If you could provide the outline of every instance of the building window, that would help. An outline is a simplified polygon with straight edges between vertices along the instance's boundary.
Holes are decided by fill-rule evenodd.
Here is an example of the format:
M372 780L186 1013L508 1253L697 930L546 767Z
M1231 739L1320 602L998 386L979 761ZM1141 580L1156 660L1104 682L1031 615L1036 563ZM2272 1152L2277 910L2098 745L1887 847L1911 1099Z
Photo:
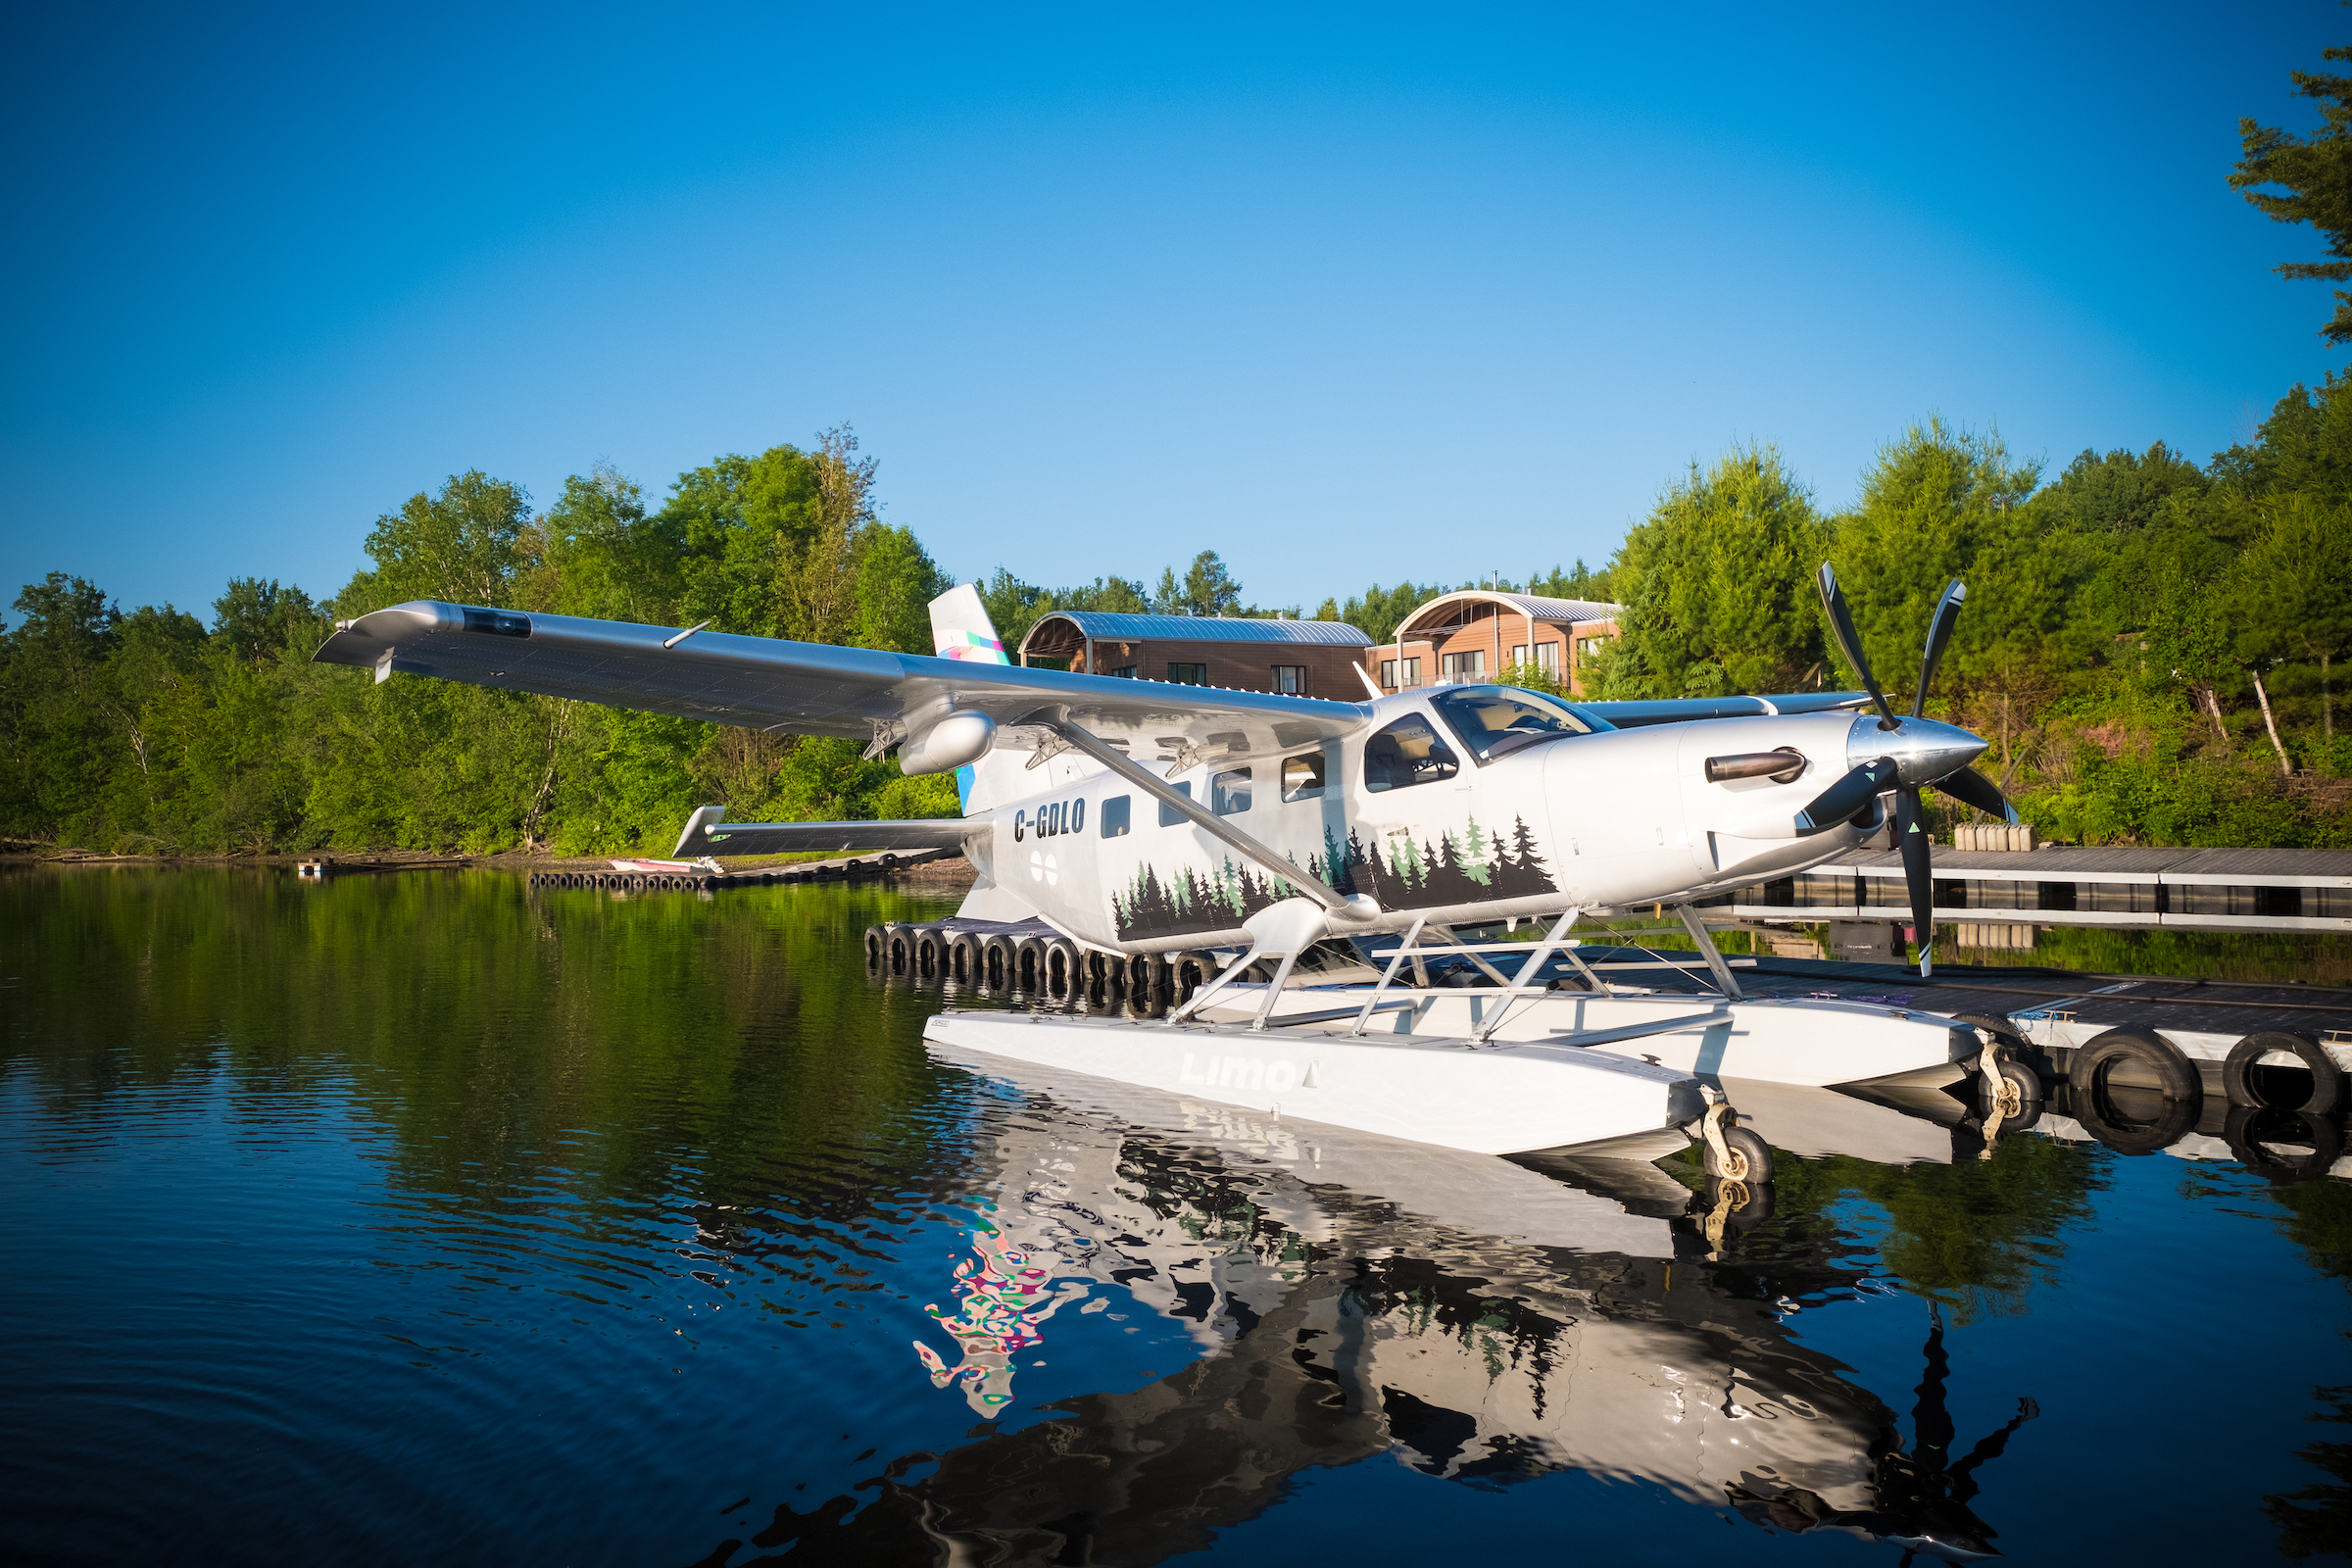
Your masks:
M1389 690L1412 689L1420 685L1420 658L1415 657L1385 661L1381 664L1381 685Z
M1222 771L1212 776L1210 791L1210 808L1217 815L1228 815L1249 811L1251 804L1251 770L1246 767Z
M1205 662L1170 662L1167 666L1167 680L1171 683L1203 686L1207 684Z
M1560 644L1556 642L1545 642L1534 646L1536 667L1546 674L1556 677L1560 667Z
M1611 639L1605 635L1580 639L1577 644L1580 660L1586 660L1595 657L1603 651Z
M1189 818L1162 800L1158 808L1158 825L1163 828L1189 822ZM1173 789L1188 800L1192 798L1192 786L1190 780L1174 784Z
M1510 651L1510 658L1508 662L1510 665L1522 665L1528 662L1528 645L1513 645Z
M1367 790L1378 792L1451 779L1460 770L1456 756L1438 735L1433 722L1426 714L1412 713L1392 722L1365 743L1364 773Z
M1386 689L1393 690L1396 689L1397 660L1381 661L1380 667L1380 684Z
M1475 682L1483 678L1485 670L1485 649L1475 649L1464 652L1441 655L1441 667L1443 678L1448 681L1462 681Z
M1130 664L1108 670L1107 674L1113 678L1122 678L1133 679L1138 677L1138 665Z
M1099 813L1100 833L1102 838L1126 836L1130 833L1131 798L1126 796L1103 800Z
M1282 768L1282 801L1286 803L1320 797L1324 793L1325 777L1325 760L1321 751L1285 758Z
M1278 693L1291 694L1304 694L1306 690L1306 670L1304 666L1277 665L1272 667L1272 690Z

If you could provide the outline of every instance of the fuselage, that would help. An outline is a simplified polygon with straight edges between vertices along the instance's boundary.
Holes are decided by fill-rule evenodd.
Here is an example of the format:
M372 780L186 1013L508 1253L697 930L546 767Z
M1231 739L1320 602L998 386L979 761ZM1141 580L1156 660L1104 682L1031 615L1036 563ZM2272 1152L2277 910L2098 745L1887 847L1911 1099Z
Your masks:
M1363 734L1279 752L1205 758L1170 775L1168 782L1308 875L1376 902L1381 912L1364 931L1399 930L1416 919L1466 925L1580 907L1593 912L1693 898L1847 853L1880 824L1879 812L1800 837L1791 824L1806 805L1847 771L1859 720L1850 712L1761 716L1562 733L1485 731L1463 721L1471 698L1510 688L1438 688L1381 698ZM970 846L983 876L966 912L1001 918L1033 911L1086 944L1134 954L1244 943L1246 918L1297 891L1177 812L1076 752L1062 752L1029 767L1016 754L994 754L973 802L988 827ZM1790 767L1776 775L1709 782L1706 759L1780 750L1791 753Z

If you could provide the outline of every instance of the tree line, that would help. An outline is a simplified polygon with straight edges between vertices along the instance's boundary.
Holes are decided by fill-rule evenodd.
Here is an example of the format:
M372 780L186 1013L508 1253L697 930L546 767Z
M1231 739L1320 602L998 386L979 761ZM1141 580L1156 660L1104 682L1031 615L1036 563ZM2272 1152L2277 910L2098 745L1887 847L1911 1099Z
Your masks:
M543 511L517 485L470 471L378 518L365 543L369 564L328 601L266 578L233 578L205 620L169 605L122 612L93 584L58 573L24 588L0 644L0 829L16 842L119 852L220 853L382 848L613 854L665 850L693 807L719 801L738 818L808 819L953 814L951 780L907 777L849 740L791 737L422 679L374 684L366 672L309 662L337 620L409 599L438 600L929 653L928 601L954 582L911 530L875 515L875 466L844 429L682 473L660 505L609 466L571 477ZM1879 451L1851 507L1830 514L1772 447L1743 447L1673 480L1606 564L1494 581L1506 590L1622 603L1621 635L1588 666L1590 697L1668 697L1844 686L1810 577L1822 560L1835 564L1871 662L1896 703L1909 703L1927 616L1947 578L1966 579L1971 594L1928 707L1992 741L1985 768L2051 835L2092 842L2352 844L2352 732L2338 726L2336 694L2352 640L2352 376L2281 398L2255 437L2199 465L2164 447L2081 455L2050 480L1998 438L1929 418ZM1300 606L1256 607L1213 551L1149 585L1114 577L1055 589L995 571L982 595L1008 646L1054 609L1206 614L1300 613ZM1406 582L1325 599L1313 612L1381 639L1446 584Z
M542 511L519 485L473 470L378 517L365 542L369 564L326 600L268 577L231 578L207 620L169 604L123 612L94 583L59 572L24 588L0 639L0 834L16 845L122 853L221 854L395 848L475 852L526 849L580 855L665 853L696 806L722 802L737 819L850 819L955 814L953 779L906 776L852 740L786 736L431 680L371 681L369 673L310 662L335 622L415 598L676 626L707 620L727 631L919 654L932 652L927 603L955 583L910 529L881 520L871 500L877 466L846 426L752 457L727 456L679 476L660 505L609 466L572 477ZM1164 569L1156 589L1113 577L1076 588L1038 588L998 569L983 593L1008 645L1054 608L1260 614L1215 553L1201 552L1185 570ZM1365 594L1374 626L1444 590L1407 585Z
M2050 836L2088 842L2281 845L2352 844L2352 737L2338 732L2336 691L2352 641L2352 377L2283 397L2254 438L2198 465L2169 450L2083 452L2046 484L2038 464L2016 459L1998 436L1928 419L1879 451L1850 509L1825 515L1777 452L1761 445L1736 451L1673 483L1611 560L1623 633L1592 666L1594 697L1668 697L1855 684L1831 645L1812 574L1830 561L1853 610L1865 656L1898 707L1913 700L1928 616L1947 580L1964 579L1970 595L1927 706L1993 743L1983 766Z

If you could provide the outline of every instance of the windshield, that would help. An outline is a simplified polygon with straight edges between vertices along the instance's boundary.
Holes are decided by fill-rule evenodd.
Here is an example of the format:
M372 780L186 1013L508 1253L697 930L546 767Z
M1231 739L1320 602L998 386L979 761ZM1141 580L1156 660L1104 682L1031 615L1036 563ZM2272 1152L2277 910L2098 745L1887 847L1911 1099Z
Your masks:
M1483 764L1539 742L1565 736L1591 733L1596 728L1560 700L1529 689L1499 686L1469 686L1434 692L1431 701L1477 761Z

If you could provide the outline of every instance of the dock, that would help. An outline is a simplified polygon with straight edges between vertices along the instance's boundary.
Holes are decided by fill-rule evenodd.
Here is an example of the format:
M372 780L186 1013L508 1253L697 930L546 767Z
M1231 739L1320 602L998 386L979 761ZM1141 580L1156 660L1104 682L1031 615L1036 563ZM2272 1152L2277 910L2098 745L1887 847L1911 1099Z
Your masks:
M712 893L755 887L877 879L929 861L956 858L956 853L937 849L836 858L830 859L714 872L698 868L678 871L620 870L610 868L530 872L527 882L534 889L579 888L637 893L671 891Z
M1960 924L2157 927L2230 931L2352 933L2352 850L2092 848L2047 845L2024 851L1938 847L1934 858L1936 918ZM1893 849L1872 849L1844 857L1798 875L1749 884L1702 905L1709 915L1760 920L1911 922L1900 857Z

